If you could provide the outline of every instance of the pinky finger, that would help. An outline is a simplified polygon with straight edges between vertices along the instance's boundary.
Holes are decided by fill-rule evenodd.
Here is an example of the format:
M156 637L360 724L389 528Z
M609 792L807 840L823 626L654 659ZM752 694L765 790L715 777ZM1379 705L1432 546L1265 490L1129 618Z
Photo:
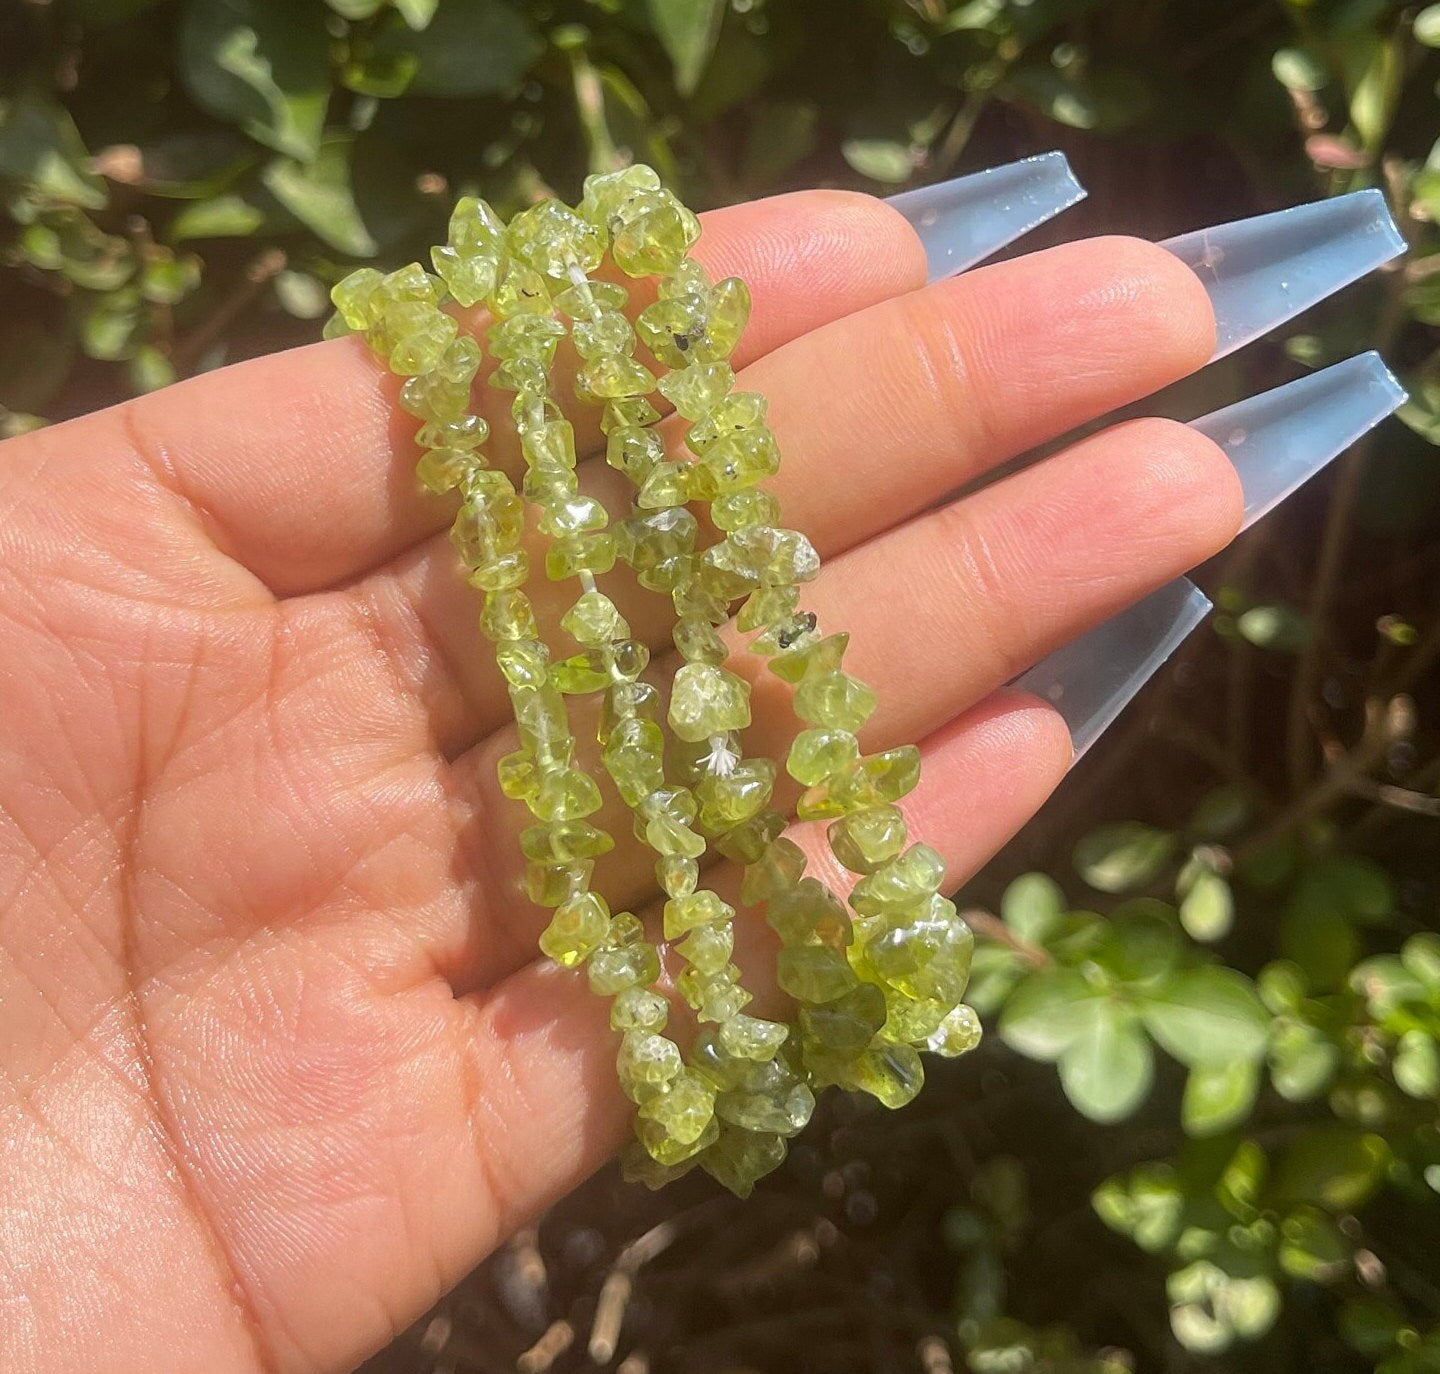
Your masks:
M584 978L536 962L460 1006L470 1022L467 1040L476 1091L473 1144L492 1194L485 1209L495 1224L485 1244L578 1184L620 1148L632 1109L619 1091L614 1065L619 1036L609 1030L605 1003L590 993ZM922 742L923 780L902 805L911 834L926 841L945 857L949 887L959 886L1021 828L1062 778L1071 760L1070 736L1057 712L1034 698L1014 691L996 694ZM738 930L736 955L761 1013L784 1000L774 984L775 940L765 923L753 919ZM789 833L809 854L813 874L844 892L852 881L828 853L823 826L796 824ZM729 864L710 875L721 893L738 889L739 870Z

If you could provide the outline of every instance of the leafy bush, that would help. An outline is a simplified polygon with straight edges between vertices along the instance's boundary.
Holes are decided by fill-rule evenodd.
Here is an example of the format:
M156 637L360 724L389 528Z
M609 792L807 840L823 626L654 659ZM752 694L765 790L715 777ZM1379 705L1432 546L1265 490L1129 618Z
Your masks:
M15 432L251 353L317 337L328 286L358 261L397 262L437 239L454 196L475 189L509 210L545 187L573 195L583 174L637 157L655 164L698 206L818 183L886 191L1057 145L1067 149L1093 196L1053 236L1120 227L1158 235L1364 185L1383 186L1412 245L1408 260L1267 343L1148 404L1187 417L1366 347L1380 347L1413 390L1404 412L1202 574L1221 612L1044 815L967 893L980 935L974 994L993 1034L898 1121L866 1131L844 1108L771 1188L829 1209L829 1180L864 1162L888 1225L867 1262L874 1273L905 1269L925 1323L980 1374L1179 1368L1440 1371L1440 729L1440 475L1440 234L1439 9L1379 0L244 0L12 0L0 17L0 433ZM915 1358L910 1328L895 1337L897 1366ZM1034 867L1066 875L1083 908ZM923 1251L928 1285L904 1267Z

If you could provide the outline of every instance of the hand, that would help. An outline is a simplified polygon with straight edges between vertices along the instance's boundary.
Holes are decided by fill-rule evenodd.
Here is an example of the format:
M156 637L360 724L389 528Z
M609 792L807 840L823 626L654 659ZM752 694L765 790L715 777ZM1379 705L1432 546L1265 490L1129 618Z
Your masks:
M535 939L547 916L522 896L516 834L527 818L497 792L493 765L512 746L508 704L444 533L451 507L413 482L414 422L397 408L398 381L349 338L252 361L0 446L0 1088L0 1366L7 1370L331 1371L349 1367L418 1315L507 1233L610 1157L629 1127L604 1006L579 978L537 962ZM1148 419L1113 428L959 502L942 498L1007 459L1202 365L1214 346L1211 310L1197 278L1162 250L1126 239L1083 241L926 288L920 246L895 212L866 197L818 191L711 213L698 253L715 275L743 274L756 298L740 386L765 392L786 463L776 483L788 523L807 532L828 561L806 604L854 639L846 666L881 691L867 746L923 741L927 776L907 804L915 832L944 852L957 885L1025 822L1067 769L1070 741L1058 716L1000 684L1050 649L1216 551L1239 526L1239 486L1222 453L1184 426ZM652 902L651 866L621 822L602 887L616 907ZM621 606L664 655L662 601L633 589ZM779 750L790 724L758 693L754 749ZM619 475L592 461L595 486L619 497Z

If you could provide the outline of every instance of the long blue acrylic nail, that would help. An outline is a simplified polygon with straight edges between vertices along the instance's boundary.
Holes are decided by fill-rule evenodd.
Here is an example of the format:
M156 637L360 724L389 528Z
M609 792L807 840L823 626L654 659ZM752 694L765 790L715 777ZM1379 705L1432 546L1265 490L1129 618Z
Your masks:
M1055 151L893 196L887 202L901 212L918 233L926 253L931 282L963 272L1085 197L1086 192L1077 182L1063 153Z
M1192 427L1216 442L1227 454L1240 475L1245 501L1244 526L1252 524L1406 401L1406 392L1376 352L1367 352L1194 421Z
M1406 243L1390 215L1382 192L1371 189L1189 233L1163 242L1163 246L1193 269L1206 287L1215 308L1217 331L1216 359L1231 353L1405 251Z
M1014 685L1051 703L1063 717L1071 733L1075 760L1081 757L1211 609L1211 603L1193 583L1179 578L1049 656L1015 680Z

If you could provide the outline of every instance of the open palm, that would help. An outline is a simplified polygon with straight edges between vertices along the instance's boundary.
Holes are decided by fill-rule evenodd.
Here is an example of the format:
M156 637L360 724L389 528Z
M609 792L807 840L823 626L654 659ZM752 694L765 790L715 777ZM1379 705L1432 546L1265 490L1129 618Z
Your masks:
M477 598L453 572L446 505L413 483L413 423L395 406L398 384L351 338L250 362L0 447L0 1368L326 1371L350 1366L411 1320L504 1235L611 1155L627 1128L604 1006L579 979L534 961L545 913L524 898L515 835L524 819L494 784L494 760L513 746L503 685L475 628ZM1116 238L1063 247L925 289L921 247L897 215L869 197L809 192L710 214L697 255L716 273L745 275L756 299L739 385L766 393L786 462L774 489L828 561L807 602L826 626L853 631L848 667L881 690L867 748L921 739L928 773L906 810L961 880L1029 817L1068 766L1068 735L1048 707L997 688L1027 663L1218 549L1239 525L1239 488L1224 455L1186 428L1156 420L1116 427L957 502L941 499L1002 461L1199 367L1214 345L1209 304L1196 278L1162 250ZM646 909L650 862L623 842L596 879L614 905ZM624 587L613 592L664 668L663 600ZM789 725L756 694L755 752L778 749ZM588 478L608 494L619 475L592 461Z

